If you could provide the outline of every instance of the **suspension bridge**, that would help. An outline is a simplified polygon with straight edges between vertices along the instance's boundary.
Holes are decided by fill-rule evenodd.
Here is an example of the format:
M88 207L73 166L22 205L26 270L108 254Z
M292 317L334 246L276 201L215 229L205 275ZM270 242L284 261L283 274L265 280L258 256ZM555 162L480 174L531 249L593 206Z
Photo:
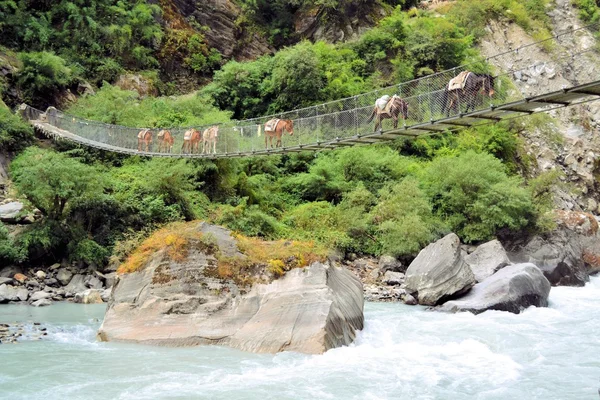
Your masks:
M175 141L171 151L162 148L158 151L157 133L160 128L154 129L153 147L139 151L137 134L146 127L134 128L87 120L50 108L45 112L22 104L20 114L38 130L50 138L74 142L82 145L113 152L154 157L225 158L329 149L395 140L399 137L421 137L561 108L600 99L600 81L593 65L600 65L600 54L594 44L582 45L578 37L589 35L588 26L559 33L550 38L528 44L512 50L418 79L355 96L288 112L240 121L232 121L220 124L215 152L210 154L196 153L188 154L183 151L184 132L189 128L164 128L170 131ZM490 96L482 91L470 94L474 101L471 107L457 95L456 103L449 107L447 90L449 81L464 71L489 74L494 77L494 95ZM374 123L369 122L376 100L384 95L401 97L406 103L408 111L406 118L401 118L397 127L392 129L392 119L384 120L382 129L374 132ZM284 132L280 148L266 148L263 125L272 118L292 120L294 125L293 135ZM533 61L527 56L530 50L544 48L546 59ZM587 73L581 73L577 66L588 65ZM208 127L193 127L201 131Z

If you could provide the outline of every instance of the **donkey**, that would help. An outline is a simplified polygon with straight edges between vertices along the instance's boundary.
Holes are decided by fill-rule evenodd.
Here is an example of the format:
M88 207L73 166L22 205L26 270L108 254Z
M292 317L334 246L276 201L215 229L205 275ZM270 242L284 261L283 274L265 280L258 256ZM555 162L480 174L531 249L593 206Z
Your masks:
M203 144L203 148L202 153L205 154L210 154L211 144L212 146L212 154L216 154L216 143L217 145L219 126L212 126L204 131L202 137Z
M379 108L377 104L376 104L372 113L367 122L370 123L377 116L374 131L375 133L382 124L382 119L393 119L394 123L394 130L398 127L399 114L405 121L408 117L408 103L395 94L387 103L384 109Z
M138 133L137 137L138 141L138 151L142 151L142 148L145 148L145 151L148 152L152 150L152 133L150 129L143 129Z
M476 74L469 71L461 88L451 88L452 79L444 92L442 100L443 110L448 118L451 112L458 114L461 110L461 103L466 104L466 112L475 111L479 94L483 92L483 94L491 98L495 93L494 85L496 78L488 74Z
M174 142L174 138L169 130L160 130L158 134L158 138L159 142L158 150L159 152L163 151L167 153L171 153Z
M199 146L202 139L202 136L201 132L193 128L191 128L184 133L184 141L181 150L181 154L188 154L199 153Z
M276 138L276 148L282 147L282 142L281 138L284 130L288 132L291 137L294 133L293 121L289 120L271 119L266 123L264 128L265 138L265 147L269 149L269 143L272 149L273 145L272 141L275 136Z

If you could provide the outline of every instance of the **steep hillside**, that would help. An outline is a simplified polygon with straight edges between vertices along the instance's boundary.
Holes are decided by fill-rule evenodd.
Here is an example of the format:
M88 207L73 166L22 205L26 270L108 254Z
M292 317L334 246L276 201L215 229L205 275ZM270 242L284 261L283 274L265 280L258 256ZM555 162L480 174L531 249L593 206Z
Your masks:
M521 132L528 153L534 156L535 164L532 173L536 174L554 169L561 170L574 190L558 189L556 195L559 208L600 213L600 184L598 178L600 174L600 137L597 132L600 127L600 105L597 101L566 109L558 109L549 114L552 118L541 124L527 124L527 118ZM537 72L533 68L530 74L525 75L520 73L513 75L514 82L524 94L540 85L546 87L551 91L597 79L600 66L600 56L595 52L587 52L584 56L569 60L564 74L543 67L547 64L551 65L561 57L561 48L544 49L540 46L502 58L503 65L495 65L502 70L508 70L513 65L523 65L540 66ZM486 35L481 42L479 47L483 55L490 56L513 49L535 41L533 37L518 25L505 22L492 21L488 26ZM557 35L570 29L584 28L585 24L578 16L579 9L575 8L570 0L552 0L547 13L551 21L552 33ZM588 51L598 46L591 30L581 29L574 42L569 41L561 44L582 51ZM539 122L541 117L535 117Z

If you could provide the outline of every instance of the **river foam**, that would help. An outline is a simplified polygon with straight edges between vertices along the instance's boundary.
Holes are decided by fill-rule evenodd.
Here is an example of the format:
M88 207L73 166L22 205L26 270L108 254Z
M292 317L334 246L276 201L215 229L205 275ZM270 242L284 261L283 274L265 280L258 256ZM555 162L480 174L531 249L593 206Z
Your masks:
M38 320L48 328L49 338L41 341L24 341L16 345L0 345L0 399L243 399L461 399L597 399L600 374L600 277L596 277L584 288L552 288L549 308L529 308L520 315L494 311L475 316L471 314L444 314L398 304L366 304L366 326L352 346L335 349L321 355L282 353L274 355L257 355L219 347L171 348L96 342L95 334L104 307L58 304L37 311L30 307L0 306L0 323L21 318L24 322Z

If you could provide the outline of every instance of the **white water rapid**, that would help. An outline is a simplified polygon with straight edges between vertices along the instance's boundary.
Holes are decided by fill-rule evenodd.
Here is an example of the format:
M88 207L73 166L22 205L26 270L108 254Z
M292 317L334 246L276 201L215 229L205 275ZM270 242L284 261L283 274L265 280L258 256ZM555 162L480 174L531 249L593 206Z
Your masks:
M545 399L568 400L599 399L600 375L600 277L594 277L585 288L552 287L549 308L530 308L520 315L491 311L477 316L466 313L454 315L426 311L422 308L393 304L367 303L366 308L366 327L352 346L336 349L317 356L288 353L273 355L257 355L219 347L167 348L125 344L95 342L95 333L103 316L104 306L86 306L63 303L40 309L26 306L0 305L0 322L24 322L27 328L36 320L49 330L47 338L39 341L23 340L17 344L0 344L0 399L12 400L29 399L228 399L345 399L367 400L374 399L483 399Z

